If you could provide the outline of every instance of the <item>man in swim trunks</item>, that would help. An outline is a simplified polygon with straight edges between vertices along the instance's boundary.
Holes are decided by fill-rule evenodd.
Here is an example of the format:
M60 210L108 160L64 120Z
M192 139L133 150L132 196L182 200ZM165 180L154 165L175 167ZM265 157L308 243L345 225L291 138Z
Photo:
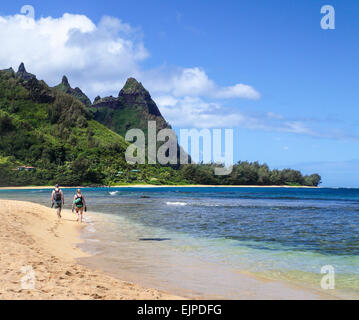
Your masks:
M60 189L58 184L56 184L55 188L52 192L51 200L52 206L53 207L54 205L56 210L57 208L57 212L58 218L61 218L61 213L62 207L64 204L64 196L62 190Z
M81 223L82 223L83 213L84 208L86 213L87 209L85 199L83 195L81 194L81 190L77 188L77 192L74 197L72 209L72 211L73 213L75 208L78 215L78 217L77 221Z

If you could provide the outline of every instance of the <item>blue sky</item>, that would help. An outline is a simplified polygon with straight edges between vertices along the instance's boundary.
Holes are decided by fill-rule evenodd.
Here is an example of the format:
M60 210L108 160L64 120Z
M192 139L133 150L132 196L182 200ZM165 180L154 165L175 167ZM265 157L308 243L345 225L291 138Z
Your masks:
M82 52L72 51L80 62L76 66L66 59L58 59L62 49L52 52L42 40L39 45L50 60L51 70L43 64L44 58L36 49L13 54L8 48L0 60L0 67L16 66L17 62L24 61L28 69L52 85L60 81L62 74L67 74L71 83L81 86L92 99L96 92L116 95L127 76L136 76L148 88L164 114L177 130L181 127L227 127L235 128L235 159L265 162L273 168L293 167L306 173L319 172L322 176L324 186L359 186L359 153L358 66L359 2L354 1L277 1L162 0L144 1L50 1L3 1L0 10L1 17L18 15L23 4L31 4L35 9L35 20L45 17L61 18L64 13L83 15L90 21L79 21L83 32L93 32L92 23L99 31L86 38L80 33L71 36L71 40L86 43L93 40L93 46ZM101 55L94 46L99 42L98 37L105 37L113 41L119 37L129 43L126 53ZM320 7L329 3L335 8L336 30L322 30ZM23 39L16 31L16 21L8 20L6 32L0 33L1 41L9 41L9 49L14 41ZM185 73L195 85L200 81L200 87L191 91L183 82ZM104 15L122 20L120 25L108 20L101 24ZM85 81L91 77L101 79L101 84L95 81L90 85ZM98 70L89 63L92 58L102 69ZM33 32L45 33L44 29L39 26ZM68 23L77 25L73 16ZM97 52L95 58L91 57L91 52ZM164 84L170 84L167 89L163 89ZM107 76L108 83L102 80ZM238 83L243 86L234 88Z

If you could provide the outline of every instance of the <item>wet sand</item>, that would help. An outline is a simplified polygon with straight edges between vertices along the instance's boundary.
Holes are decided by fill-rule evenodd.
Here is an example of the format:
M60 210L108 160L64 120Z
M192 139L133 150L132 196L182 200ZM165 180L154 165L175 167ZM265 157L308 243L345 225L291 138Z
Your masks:
M59 220L54 209L28 202L0 200L0 300L7 299L24 299L28 300L39 299L90 299L103 300L126 299L145 299L167 300L189 298L201 299L201 296L195 296L189 292L184 294L154 285L143 283L136 274L128 275L124 272L107 269L101 262L103 258L93 259L78 247L80 243L80 235L84 226L77 223L75 215L69 211L63 212L63 219ZM331 299L335 297L275 281L262 280L238 271L236 276L228 278L225 282L232 283L235 278L237 280L239 293L233 298L238 299ZM204 287L217 285L204 275L221 272L216 266L198 265L198 268L193 268L193 274ZM35 278L34 289L30 289L22 287L27 275L31 275L28 270L33 270ZM142 259L152 259L161 252L142 252ZM189 264L196 266L196 261L184 261L182 270L186 270ZM181 274L172 277L182 283ZM123 240L123 245L130 251L131 246ZM223 298L218 287L218 296L209 298ZM87 266L80 262L87 260Z
M78 248L79 237L82 227L76 221L76 216L69 211L63 212L63 219L59 221L56 214L55 210L39 205L27 202L0 200L0 300L9 299L24 299L28 300L47 299L132 299L159 299L168 300L181 298L155 289L142 287L133 283L116 279L107 275L102 272L85 267L78 263L77 259L88 256ZM34 289L28 290L32 274L31 269L34 273Z

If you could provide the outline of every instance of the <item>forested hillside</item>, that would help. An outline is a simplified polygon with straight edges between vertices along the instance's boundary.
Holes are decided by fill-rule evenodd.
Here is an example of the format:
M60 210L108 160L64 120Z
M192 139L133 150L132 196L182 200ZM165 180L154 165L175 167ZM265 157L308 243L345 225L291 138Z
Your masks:
M276 170L269 170L268 166L255 163L241 162L235 165L230 176L214 176L214 165L202 165L192 164L174 167L155 165L128 165L125 160L125 151L128 145L123 136L126 130L136 127L145 129L148 120L156 120L160 128L170 127L163 117L147 91L134 79L129 79L117 98L98 98L93 105L83 92L78 88L72 89L66 77L64 77L61 84L51 89L44 81L37 80L36 76L26 71L25 66L21 64L16 74L12 68L0 71L0 186L37 185L48 185L57 183L70 186L83 185L109 185L129 183L172 184L223 184L236 185L240 184L279 185L306 185L315 186L320 183L320 175L304 176L298 171L288 169L280 171ZM29 167L21 171L21 166Z

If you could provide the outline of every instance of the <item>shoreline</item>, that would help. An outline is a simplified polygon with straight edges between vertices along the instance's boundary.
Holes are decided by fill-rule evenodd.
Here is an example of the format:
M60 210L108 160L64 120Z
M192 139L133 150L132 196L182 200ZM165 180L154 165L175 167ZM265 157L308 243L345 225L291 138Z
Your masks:
M315 189L319 189L323 187L305 186L296 186L278 185L280 186L274 185L267 186L247 185L160 185L138 184L134 184L132 185L125 185L105 186L89 187L83 186L61 187L59 188L66 189L74 189L79 188L83 189L90 188L207 188L265 188L286 188ZM0 187L0 190L28 190L53 189L55 186L17 186L13 187Z
M93 256L80 249L79 245L85 242L79 237L86 224L79 225L70 210L64 210L62 214L63 219L58 221L55 210L30 202L11 200L0 200L0 217L3 221L0 225L0 300L6 299L15 300L146 300L169 300L188 299L185 294L172 294L164 289L159 290L143 285L139 285L140 281L135 279L128 281L124 277L118 278L100 267L81 263L81 259L92 258ZM245 285L240 299L281 299L286 297L290 299L338 299L327 294L285 282L266 279L238 270L238 274ZM33 268L36 278L35 290L21 289L21 280L24 276L21 269L27 266ZM199 295L196 299L202 299Z
M135 300L166 300L185 299L166 292L150 288L143 287L134 283L117 279L110 276L99 270L89 268L79 263L77 259L90 257L76 245L82 242L79 236L85 224L79 225L76 221L76 216L68 210L62 211L62 219L58 220L55 210L35 203L11 200L0 200L0 217L2 221L0 225L0 300ZM35 285L34 289L29 290L24 281L28 275L34 275Z

